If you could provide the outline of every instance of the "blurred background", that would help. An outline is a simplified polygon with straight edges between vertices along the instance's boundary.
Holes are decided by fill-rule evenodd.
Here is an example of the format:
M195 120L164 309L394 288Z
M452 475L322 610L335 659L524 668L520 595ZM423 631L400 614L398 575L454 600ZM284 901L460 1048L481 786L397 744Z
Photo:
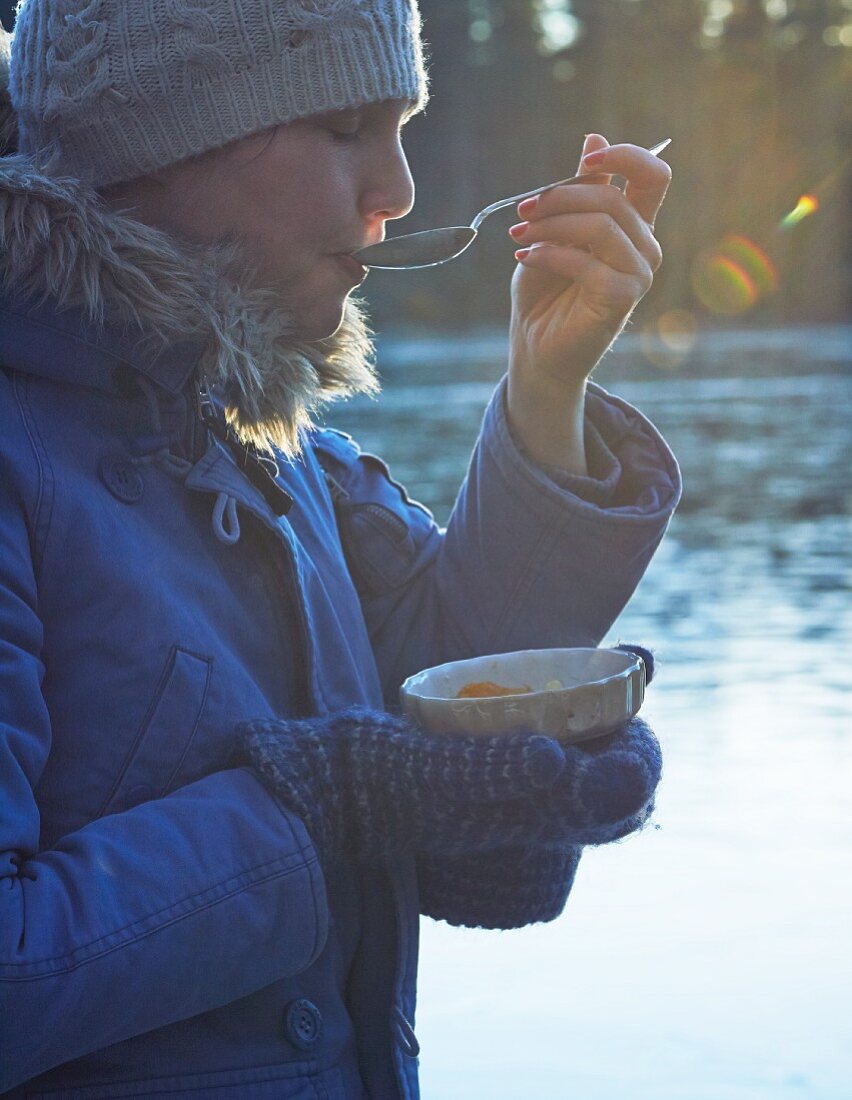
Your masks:
M552 924L506 933L468 931L423 921L418 1030L424 1100L848 1100L852 1093L850 1009L852 900L852 527L849 482L852 436L849 181L852 0L421 0L432 61L432 103L405 131L418 196L416 208L392 233L469 221L487 203L574 173L586 132L647 146L669 136L673 183L656 226L665 261L627 329L594 372L595 381L639 407L667 437L683 470L684 499L635 597L602 644L634 640L654 649L659 667L642 711L662 740L667 764L654 827L620 844L586 852L566 912ZM384 457L412 493L446 523L489 397L506 366L514 211L490 218L475 246L450 265L420 272L372 272L363 289L377 328L383 396L332 407L326 419ZM0 1L0 15L10 28L12 4Z
M704 321L748 320L749 324L816 323L841 319L848 302L852 241L842 187L848 176L852 115L849 80L852 69L852 4L847 0L424 0L422 5L430 47L433 97L425 114L407 127L406 145L418 191L416 209L393 231L412 231L437 225L466 224L488 203L576 172L585 132L600 132L612 143L624 141L649 146L669 136L674 140L663 156L672 164L675 181L656 226L667 260L635 320L672 335ZM374 271L367 292L380 329L401 324L463 328L506 320L513 257L505 229L516 219L511 208L488 221L475 248L440 272L412 272L404 278Z

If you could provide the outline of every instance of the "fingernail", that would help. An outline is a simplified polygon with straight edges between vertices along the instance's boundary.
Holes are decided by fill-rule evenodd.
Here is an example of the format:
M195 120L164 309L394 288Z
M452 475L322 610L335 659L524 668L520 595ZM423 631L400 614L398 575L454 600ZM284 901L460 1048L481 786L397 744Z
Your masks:
M514 254L516 260L521 261L526 258L529 254L531 250L530 248L518 249Z
M605 158L607 150L601 150L588 153L582 157L584 165L597 166L603 162Z
M529 225L529 222L524 221L511 227L508 232L513 238L518 239L523 236Z
M536 207L539 201L540 196L536 195L520 203L517 209L520 216L525 217L529 215Z

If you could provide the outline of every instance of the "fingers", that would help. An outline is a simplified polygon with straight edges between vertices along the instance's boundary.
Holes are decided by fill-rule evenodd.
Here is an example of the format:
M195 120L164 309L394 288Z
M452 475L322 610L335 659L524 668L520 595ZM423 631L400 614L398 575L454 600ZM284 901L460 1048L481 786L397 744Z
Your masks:
M578 247L542 243L533 245L528 253L516 253L517 258L523 267L535 270L564 282L582 283L590 309L597 320L609 324L629 313L650 288L653 282L653 274L646 265L639 273L631 274L618 271Z
M624 643L615 646L614 648L641 657L645 667L645 672L646 684L651 684L655 673L655 660L652 651L635 643Z
M622 274L651 278L661 262L661 252L648 259L634 247L620 226L606 214L574 214L551 218L530 224L515 239L522 247L531 250L517 259L526 259L535 252L534 260L544 255L543 249L573 248L586 251L614 271Z
M507 737L441 736L423 737L420 743L412 746L414 754L411 763L422 780L434 791L440 791L449 798L462 801L495 802L528 797L553 786L559 779L565 767L565 754L556 741L543 735L517 735Z
M566 765L559 782L538 799L537 807L545 841L555 843L561 840L582 843L605 843L626 835L642 825L650 814L662 769L660 748L654 734L643 720L634 718L613 733L579 745L565 747Z
M517 244L524 247L540 243L558 245L591 247L595 255L613 269L628 274L656 272L662 261L662 251L650 227L616 187L579 184L554 189L540 196L532 207L525 203L521 205L527 220L511 228L509 232Z
M582 768L577 771L572 784L573 804L583 820L602 825L616 823L637 814L651 799L657 784L654 761L637 752L618 749L596 757L589 757Z
M585 157L581 163L584 170L621 175L628 181L623 194L647 224L653 226L671 181L672 176L671 167L657 156L638 146L627 144L610 145L603 151L603 156L591 162Z

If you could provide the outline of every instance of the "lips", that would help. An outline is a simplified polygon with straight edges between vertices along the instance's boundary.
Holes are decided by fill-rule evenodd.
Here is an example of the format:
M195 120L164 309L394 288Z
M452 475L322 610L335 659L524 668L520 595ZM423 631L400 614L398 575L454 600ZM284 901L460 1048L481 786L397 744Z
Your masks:
M368 273L368 269L351 255L346 253L336 253L333 257L341 268L354 280L356 285L362 282L366 277Z

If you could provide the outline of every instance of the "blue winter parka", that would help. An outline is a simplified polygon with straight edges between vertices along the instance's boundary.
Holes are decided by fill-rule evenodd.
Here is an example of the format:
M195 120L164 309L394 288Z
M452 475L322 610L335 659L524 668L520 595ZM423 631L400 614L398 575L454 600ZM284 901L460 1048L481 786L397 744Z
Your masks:
M166 265L133 256L119 216L100 211L90 195L39 176L19 158L8 158L0 174L4 290L0 303L0 1094L16 1097L196 1096L411 1100L418 1095L414 1007L419 911L417 865L412 857L367 867L344 861L321 869L302 821L278 805L250 770L230 764L237 723L264 716L320 715L354 704L394 707L405 676L442 661L520 648L599 644L635 589L667 527L682 490L677 464L657 430L630 404L590 382L586 419L589 478L539 469L520 452L506 424L503 383L495 392L446 530L394 481L383 463L334 430L302 429L300 454L279 460L274 480L202 419L198 374L211 343L245 342L246 359L269 351L251 346L253 327L220 304L215 335L148 342L145 299ZM90 306L133 299L137 311L97 321Z

